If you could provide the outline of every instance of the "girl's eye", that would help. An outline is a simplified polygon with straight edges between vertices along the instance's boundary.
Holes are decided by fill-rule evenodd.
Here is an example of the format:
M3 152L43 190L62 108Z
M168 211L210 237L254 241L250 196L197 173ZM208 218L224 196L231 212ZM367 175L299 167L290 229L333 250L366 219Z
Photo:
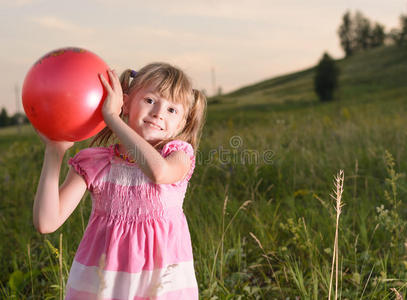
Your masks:
M146 98L145 101L150 104L154 103L154 100L150 98Z
M176 113L177 112L174 108L170 108L167 110L171 113Z

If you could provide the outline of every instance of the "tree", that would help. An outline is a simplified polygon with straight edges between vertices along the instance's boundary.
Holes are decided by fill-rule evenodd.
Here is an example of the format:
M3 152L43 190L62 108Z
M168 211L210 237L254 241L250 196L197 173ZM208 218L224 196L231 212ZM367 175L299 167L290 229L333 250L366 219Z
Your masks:
M372 30L371 35L370 42L370 46L374 48L375 47L382 46L384 43L386 36L384 29L384 26L378 23L376 23Z
M400 43L401 41L400 42L401 31L398 29L397 28L393 28L392 30L391 28L389 35L388 35L390 40L394 43L398 45L402 44Z
M399 41L399 45L403 45L403 44L407 43L407 15L401 15L400 18L400 30Z
M407 43L407 15L401 15L399 18L400 28L392 28L389 34L389 38L397 45L402 46L402 45Z
M0 127L4 127L9 125L10 121L9 117L8 116L7 110L4 108L3 107L0 113Z
M344 15L342 19L342 23L338 29L338 33L341 45L345 53L345 56L348 57L359 51L364 51L371 48L376 47L383 45L386 37L384 30L384 26L376 22L374 26L372 25L371 21L367 18L358 10L353 16L348 10Z
M23 113L19 113L17 112L9 119L10 121L9 125L20 125L26 123L28 123L28 119L27 118Z
M355 51L362 50L366 50L370 48L371 26L370 22L366 17L365 18L361 12L357 11L355 16L354 19L354 24L355 38L354 45Z
M316 72L314 80L314 89L316 93L321 101L329 101L333 99L334 92L338 85L338 81L339 71L334 60L325 52L323 56L319 62L316 68Z
M353 26L350 13L348 10L343 17L342 21L343 21L338 30L340 41L342 47L345 52L345 56L347 57L353 54L354 47L353 45L354 39L353 34L354 36Z

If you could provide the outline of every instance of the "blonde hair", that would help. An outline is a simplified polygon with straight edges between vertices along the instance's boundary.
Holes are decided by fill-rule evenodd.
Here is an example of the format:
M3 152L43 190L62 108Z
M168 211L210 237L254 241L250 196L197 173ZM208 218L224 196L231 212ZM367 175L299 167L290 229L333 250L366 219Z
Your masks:
M206 109L206 98L203 93L193 88L190 80L184 72L178 68L166 63L153 63L141 68L133 77L134 71L127 69L121 74L120 79L123 93L128 94L139 91L141 89L149 87L162 96L177 104L182 104L185 110L184 117L186 121L184 128L178 135L170 139L161 141L153 146L157 149L161 149L167 142L178 139L182 140L191 144L196 152L198 148L205 119ZM105 127L102 131L98 133L90 144L106 145L111 138L115 138L113 133L109 127ZM119 116L123 117L123 111Z

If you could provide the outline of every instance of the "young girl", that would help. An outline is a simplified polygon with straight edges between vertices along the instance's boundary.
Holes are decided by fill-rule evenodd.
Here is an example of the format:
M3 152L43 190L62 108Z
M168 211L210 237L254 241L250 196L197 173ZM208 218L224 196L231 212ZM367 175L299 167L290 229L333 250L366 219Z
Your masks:
M121 142L106 147L86 148L69 160L71 166L64 183L58 187L60 169L64 153L74 143L52 141L40 134L46 146L43 167L34 203L34 224L41 233L50 233L60 227L76 207L87 189L91 192L92 210L89 222L72 264L67 284L66 299L198 299L198 289L194 271L191 242L187 222L182 207L184 196L195 166L195 152L198 146L206 108L206 99L199 91L192 89L190 81L182 71L168 64L157 63L148 65L137 72L126 70L119 79L114 71L108 71L110 82L101 75L100 80L108 93L101 111L107 127L97 135L92 143L105 144L115 137Z

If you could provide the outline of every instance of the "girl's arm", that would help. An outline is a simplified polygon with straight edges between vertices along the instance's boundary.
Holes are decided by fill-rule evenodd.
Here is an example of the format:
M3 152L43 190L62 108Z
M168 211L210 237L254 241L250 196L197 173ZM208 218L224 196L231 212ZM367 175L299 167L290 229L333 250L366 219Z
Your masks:
M38 186L34 201L33 212L33 221L34 225L39 232L43 234L53 232L61 226L74 210L83 196L86 190L86 183L84 179L72 169L70 169L63 184L59 188L59 176L63 157L67 149L73 145L73 143L67 142L59 142L51 141L40 134L46 146L43 165Z
M190 168L191 162L187 154L183 151L177 151L173 152L164 159L160 153L122 120L119 115L123 104L123 95L119 79L116 73L108 71L110 80L112 84L111 86L101 74L101 80L107 91L107 96L102 111L104 117L104 121L120 140L127 150L130 155L134 158L141 169L154 183L161 184L165 184L174 183L184 178Z
M104 118L106 123L117 136L128 151L129 154L134 158L141 169L154 183L161 184L165 184L174 183L184 178L190 167L191 161L187 154L183 151L177 151L173 152L164 159L156 149L137 133L133 130L117 115L109 115Z

